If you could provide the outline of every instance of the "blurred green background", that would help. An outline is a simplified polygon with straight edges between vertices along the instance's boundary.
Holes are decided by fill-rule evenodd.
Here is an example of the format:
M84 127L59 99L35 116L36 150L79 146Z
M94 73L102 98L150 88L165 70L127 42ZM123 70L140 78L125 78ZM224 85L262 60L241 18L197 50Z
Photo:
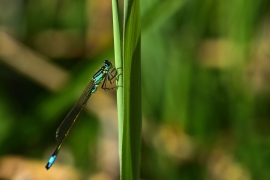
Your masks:
M166 179L184 179L231 180L270 179L270 120L270 2L266 0L230 0L226 1L218 0L194 1L180 0L149 0L141 2L142 32L142 66L143 120L141 170L141 179L161 180ZM47 172L44 166L56 147L55 131L97 69L101 66L104 59L114 60L111 8L111 2L103 0L38 0L0 0L0 158L0 179L88 179L119 179L119 169L117 143L117 121L115 92L103 92L100 88L90 99L78 122L65 142L53 167Z

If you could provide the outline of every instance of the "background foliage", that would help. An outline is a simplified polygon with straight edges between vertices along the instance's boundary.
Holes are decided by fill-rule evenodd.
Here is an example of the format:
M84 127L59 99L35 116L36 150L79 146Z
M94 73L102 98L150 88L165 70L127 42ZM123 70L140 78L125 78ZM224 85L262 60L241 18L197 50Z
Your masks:
M148 0L141 2L142 40L142 88L143 116L141 172L141 179L229 179L270 179L269 175L270 113L269 59L270 5L267 0L223 1ZM100 90L92 96L85 111L81 114L79 121L64 144L56 163L48 173L44 167L55 146L55 130L89 81L94 72L101 66L104 59L113 60L112 17L110 1L80 0L75 1L65 0L27 0L1 0L0 5L0 160L0 177L12 179L16 177L25 177L37 179L106 179L119 179L117 140L116 105L114 92L104 92Z

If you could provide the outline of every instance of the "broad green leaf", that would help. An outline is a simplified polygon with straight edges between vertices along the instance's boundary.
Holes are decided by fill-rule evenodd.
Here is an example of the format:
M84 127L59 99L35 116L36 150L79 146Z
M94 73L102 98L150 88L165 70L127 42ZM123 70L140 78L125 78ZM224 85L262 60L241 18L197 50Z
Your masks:
M118 82L118 85L123 86L118 88L117 97L118 102L119 136L119 145L120 167L120 175L122 180L139 179L141 136L141 126L142 122L141 113L141 54L140 46L141 40L140 2L139 0L130 0L128 1L124 1L124 21L123 38L121 43L118 11L117 6L117 2L113 0L113 9L115 52L116 65L118 68L121 64L123 68L119 70L120 74ZM122 53L119 49L122 43Z

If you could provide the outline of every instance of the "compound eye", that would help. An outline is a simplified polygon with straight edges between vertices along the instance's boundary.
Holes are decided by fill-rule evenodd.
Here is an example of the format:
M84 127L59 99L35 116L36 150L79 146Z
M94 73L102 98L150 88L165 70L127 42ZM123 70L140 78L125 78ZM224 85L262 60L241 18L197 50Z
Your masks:
M104 60L104 64L106 67L110 67L111 65L111 64L108 60Z

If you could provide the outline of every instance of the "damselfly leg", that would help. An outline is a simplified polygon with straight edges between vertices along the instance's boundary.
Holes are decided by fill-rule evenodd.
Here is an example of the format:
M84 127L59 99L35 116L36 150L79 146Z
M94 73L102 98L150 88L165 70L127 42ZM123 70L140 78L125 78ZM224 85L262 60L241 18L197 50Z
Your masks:
M123 86L119 86L117 85L113 87L108 88L107 85L108 80L110 83L111 84L115 83L118 79L119 75L122 75L117 73L119 72L116 70L121 68L115 68L111 71L108 71L108 72L104 80L103 81L102 85L102 89L106 91L114 89L118 89L116 88L121 87Z

